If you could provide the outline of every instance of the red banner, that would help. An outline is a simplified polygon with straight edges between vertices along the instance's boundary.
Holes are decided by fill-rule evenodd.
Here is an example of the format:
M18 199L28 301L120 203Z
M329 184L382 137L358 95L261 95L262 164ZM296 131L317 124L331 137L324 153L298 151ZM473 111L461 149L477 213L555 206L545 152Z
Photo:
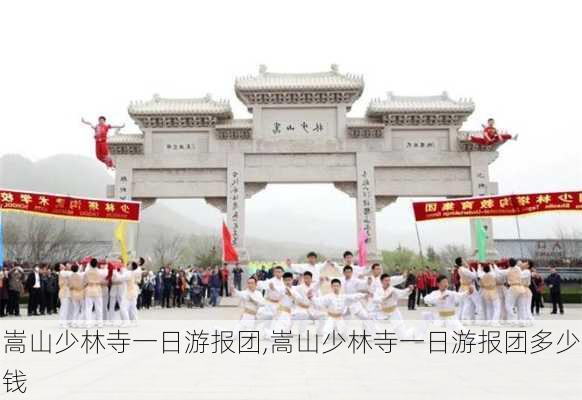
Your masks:
M492 217L509 216L516 216L549 211L582 211L582 192L556 192L552 193L523 194L500 196L468 198L464 199L452 199L440 201L412 202L416 221L423 221L448 218Z
M140 218L141 205L139 202L85 198L63 195L29 192L24 192L5 189L0 189L0 211L5 212L18 212L65 218L93 220L116 221L139 222Z

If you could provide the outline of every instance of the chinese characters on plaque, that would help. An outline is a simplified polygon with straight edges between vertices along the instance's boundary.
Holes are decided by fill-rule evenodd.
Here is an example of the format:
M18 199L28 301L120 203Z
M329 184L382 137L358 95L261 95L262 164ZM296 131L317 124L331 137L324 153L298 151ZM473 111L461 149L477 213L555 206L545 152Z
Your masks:
M270 132L274 135L282 135L298 133L303 134L313 135L324 134L326 131L325 124L319 121L313 121L301 120L303 121L289 122L275 121Z

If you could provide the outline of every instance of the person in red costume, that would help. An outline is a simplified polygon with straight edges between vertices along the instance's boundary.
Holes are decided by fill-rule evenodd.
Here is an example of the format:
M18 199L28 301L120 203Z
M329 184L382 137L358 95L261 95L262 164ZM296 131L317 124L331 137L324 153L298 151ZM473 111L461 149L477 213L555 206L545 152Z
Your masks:
M97 159L104 163L108 168L113 168L113 162L109 154L107 140L107 135L110 129L113 128L118 130L124 127L124 125L116 126L111 125L106 123L106 118L103 116L99 116L97 125L93 125L89 122L84 119L81 120L83 124L89 125L94 131L96 154Z
M483 136L470 136L469 139L472 142L481 145L492 145L498 143L502 143L508 140L517 140L518 135L513 136L509 134L505 133L499 133L495 127L495 121L493 118L489 118L486 125L482 125L483 129Z

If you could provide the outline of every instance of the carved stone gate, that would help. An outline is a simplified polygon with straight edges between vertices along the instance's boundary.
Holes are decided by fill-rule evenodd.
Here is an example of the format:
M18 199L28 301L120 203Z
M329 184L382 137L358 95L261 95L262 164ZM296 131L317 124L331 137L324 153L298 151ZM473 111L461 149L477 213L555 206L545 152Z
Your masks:
M333 183L335 187L355 198L357 205L357 225L367 231L371 258L377 257L376 213L401 196L412 197L441 196L459 197L497 194L497 184L489 180L488 168L498 155L496 147L475 146L465 139L468 133L460 131L461 125L474 110L474 103L468 99L453 100L445 93L436 96L418 97L396 96L389 92L385 98L371 100L364 117L352 118L347 116L353 103L362 95L365 83L361 76L340 73L333 64L330 71L319 73L270 73L262 65L259 74L235 79L235 93L253 115L251 119L234 119L229 102L213 100L209 95L202 98L174 99L155 96L150 100L131 103L127 110L142 132L138 134L121 134L110 138L109 147L116 166L116 182L109 192L113 197L142 201L144 208L163 198L202 198L227 215L227 222L233 234L233 242L244 260L249 258L245 243L245 201L270 183ZM489 252L494 253L491 221L486 219L483 224L489 229ZM130 248L135 251L135 237L130 237Z

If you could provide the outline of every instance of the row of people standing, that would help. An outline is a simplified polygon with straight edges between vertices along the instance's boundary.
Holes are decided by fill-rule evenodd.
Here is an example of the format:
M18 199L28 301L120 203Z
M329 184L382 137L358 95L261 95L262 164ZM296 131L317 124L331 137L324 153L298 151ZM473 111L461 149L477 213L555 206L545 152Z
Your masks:
M205 305L216 306L220 303L220 298L231 296L230 285L231 281L237 289L241 287L243 269L237 265L230 270L226 264L221 267L191 267L184 269L173 269L169 266L161 268L150 282L155 305L159 305L164 308L181 307L185 305L188 300L193 307L204 307Z
M20 299L23 293L28 293L28 302L27 307L29 316L34 315L50 315L57 312L59 306L58 293L59 289L58 282L58 264L54 267L50 267L46 265L36 266L27 274L21 266L15 266L7 265L5 269L0 270L0 318L7 315L20 316Z

